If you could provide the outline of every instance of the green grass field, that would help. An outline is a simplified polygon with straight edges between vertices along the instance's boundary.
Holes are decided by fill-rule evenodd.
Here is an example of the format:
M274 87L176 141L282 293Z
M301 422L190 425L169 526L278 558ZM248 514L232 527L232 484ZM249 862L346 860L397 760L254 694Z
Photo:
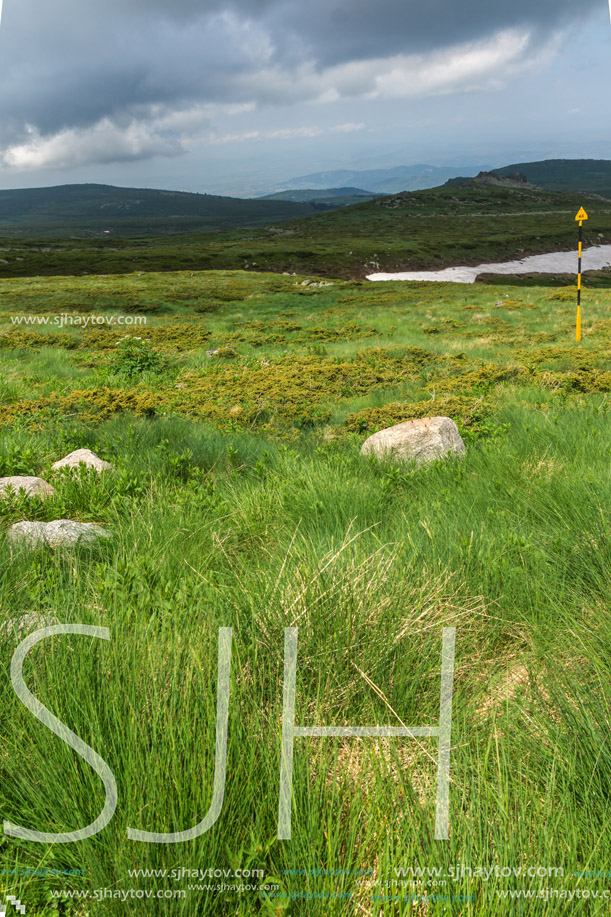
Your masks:
M606 913L608 880L581 874L609 869L611 776L609 735L611 607L611 290L587 288L583 297L583 341L574 343L575 287L354 283L334 276L330 286L302 285L306 277L236 271L140 273L2 279L0 291L0 475L31 474L53 480L57 493L46 501L9 495L0 504L3 532L15 521L68 518L105 525L113 539L94 548L25 551L0 540L0 624L27 612L110 628L110 642L75 636L58 637L32 649L23 671L30 690L110 765L118 784L118 807L110 824L91 840L51 846L4 837L0 842L0 880L39 917L150 914L327 917L362 915L590 915ZM93 822L104 805L103 785L93 770L28 712L11 689L10 660L17 640L1 629L3 736L0 794L3 819L41 831L71 831ZM442 627L456 626L449 841L434 841L436 746L435 739L296 739L291 841L277 841L284 627L299 627L296 722L303 725L434 725L438 720ZM402 420L433 415L452 416L466 442L467 456L416 468L365 460L359 447L369 433ZM208 833L182 844L144 844L127 839L127 828L166 833L197 825L210 806L214 768L218 628L233 627L226 786L221 816ZM51 476L51 463L82 446L114 464L114 473ZM185 897L141 899L51 897L60 890L186 892ZM172 878L171 869L263 870L262 879ZM260 890L213 892L188 886L221 881L278 887L269 898ZM10 869L81 868L83 876L16 876ZM116 315L147 324L82 325L84 318ZM500 875L469 877L469 869L496 866ZM16 323L16 316L48 318L48 324ZM129 874L139 870L168 870L166 877ZM419 880L399 871L410 866L425 870ZM530 891L539 897L502 897L510 891ZM500 874L501 868L522 868L523 876Z

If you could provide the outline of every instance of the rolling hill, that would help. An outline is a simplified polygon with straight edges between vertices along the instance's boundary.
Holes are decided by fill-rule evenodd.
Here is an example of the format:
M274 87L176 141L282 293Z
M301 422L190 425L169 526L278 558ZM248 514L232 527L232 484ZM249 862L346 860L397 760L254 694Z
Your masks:
M44 188L22 189L0 191L0 235L77 236L146 236L201 231L218 231L266 225L307 216L328 209L326 204L277 200L248 200L188 192L118 187L100 184L73 184Z
M560 191L583 191L611 197L611 160L579 159L575 160L551 159L537 162L519 163L492 170L490 174L504 177L516 172L522 173L528 181L544 189Z

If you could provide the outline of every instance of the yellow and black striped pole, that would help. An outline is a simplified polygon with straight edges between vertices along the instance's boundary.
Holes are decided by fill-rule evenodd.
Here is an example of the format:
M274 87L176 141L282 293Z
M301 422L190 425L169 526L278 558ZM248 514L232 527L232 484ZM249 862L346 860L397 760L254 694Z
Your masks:
M582 206L574 219L579 222L578 264L577 302L576 331L576 341L580 343L581 337L581 307L582 259L582 229L583 221L589 218Z

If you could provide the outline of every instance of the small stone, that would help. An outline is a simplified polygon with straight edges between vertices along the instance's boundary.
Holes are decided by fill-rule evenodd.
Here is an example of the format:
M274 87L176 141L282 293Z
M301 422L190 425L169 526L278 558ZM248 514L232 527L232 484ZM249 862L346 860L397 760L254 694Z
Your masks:
M415 462L421 464L434 460L447 454L464 455L466 451L464 443L453 420L447 417L429 417L404 422L373 434L363 444L360 454Z
M114 467L109 463L101 459L88 449L79 449L71 453L62 459L56 462L51 466L54 471L63 468L79 468L81 463L85 464L87 467L91 467L100 472L104 470L110 470Z
M305 280L300 283L295 284L306 287L318 288L325 287L334 285L334 281L323 281Z
M8 532L9 541L13 543L24 543L26 547L33 548L46 545L54 548L59 546L92 543L102 538L109 538L110 534L103 527L90 523L83 523L62 519L46 523L25 521L12 525Z
M30 476L12 476L0 478L0 495L4 495L11 489L15 494L23 490L27 496L36 496L45 497L53 495L55 492L54 488L42 479L38 477Z

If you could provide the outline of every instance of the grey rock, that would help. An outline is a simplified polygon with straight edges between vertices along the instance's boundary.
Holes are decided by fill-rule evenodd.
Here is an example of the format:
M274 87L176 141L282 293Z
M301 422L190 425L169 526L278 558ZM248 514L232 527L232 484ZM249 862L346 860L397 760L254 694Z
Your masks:
M46 523L40 522L30 522L24 521L11 526L8 532L8 538L11 543L23 543L26 547L33 548L46 544L45 533Z
M17 494L21 489L29 496L35 496L46 497L54 494L54 488L42 479L38 477L30 476L12 476L0 478L0 495L4 494L11 489Z
M89 523L82 523L69 520L56 520L46 524L44 535L47 543L52 547L75 544L92 543L101 538L110 538L109 534L103 527Z
M373 434L363 444L360 454L400 460L413 461L422 464L448 454L464 455L466 451L464 443L453 420L447 417L430 417L404 422Z
M62 459L54 463L52 466L53 471L66 467L71 468L78 468L82 462L88 467L91 467L100 472L104 470L111 470L113 466L109 463L101 459L88 449L79 449L71 453Z
M20 522L11 526L8 533L9 541L13 543L22 543L31 548L46 545L54 548L64 545L74 545L94 542L101 538L109 538L110 534L103 527L89 523L83 523L63 519L46 523L36 522Z

